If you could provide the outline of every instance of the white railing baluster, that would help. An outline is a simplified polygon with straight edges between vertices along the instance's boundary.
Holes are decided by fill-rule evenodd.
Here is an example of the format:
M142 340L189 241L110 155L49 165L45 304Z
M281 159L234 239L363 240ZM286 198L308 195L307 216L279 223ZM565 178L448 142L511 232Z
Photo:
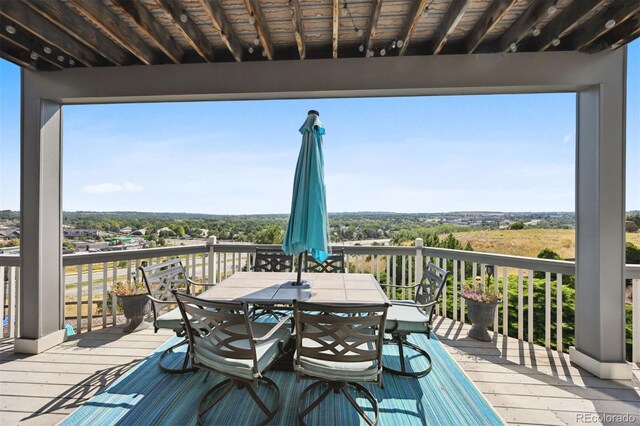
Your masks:
M107 304L108 294L107 290L108 272L108 263L104 261L103 266L102 292L102 326L104 329L107 325Z
M397 267L396 269L397 261L397 256L393 255L395 256L392 256L393 260L392 261L392 281L393 285L397 285ZM393 287L395 288L392 288L393 294L392 293L393 299L397 299L397 288Z
M460 263L461 267L460 271L461 275L461 289L463 289L466 284L466 280L465 275L466 274L465 267L465 261L461 261ZM465 299L461 297L460 302L460 320L463 324L465 321Z
M218 283L222 281L222 277L221 260L221 254L220 252L216 252L217 271L216 269L217 274L216 283Z
M17 267L10 267L8 273L8 337L15 337L16 333L16 320L18 316L16 310L16 293L17 289L16 282L16 271Z
M533 343L533 327L534 307L533 303L534 297L534 292L533 271L529 269L528 274L528 324L527 339L529 343Z
M0 304L1 302L0 316L4 322L5 314L5 268L4 266L0 266ZM9 337L4 335L4 330L2 336L3 337Z
M494 290L498 295L499 293L499 272L498 265L493 265ZM494 316L494 320L493 329L494 333L498 333L498 327L499 317L498 308L496 307Z
M77 278L77 313L76 311L77 328L76 332L81 334L82 326L82 295L83 269L83 265L78 265Z
M224 252L223 255L223 262L224 266L223 269L224 275L224 279L228 278L227 277L227 252Z
M196 280L197 260L196 255L194 252L191 256L191 261L192 259L191 266L191 276L193 280ZM197 289L195 288L198 286L193 286L193 290L192 291L195 296L195 294Z
M127 271L127 280L128 282L132 282L132 265L131 260L127 260L126 263L127 263L126 267Z
M87 304L87 330L89 333L92 329L92 322L93 316L92 312L93 302L93 264L89 264L87 269L88 277L88 281Z
M402 263L401 278L402 280L401 285L405 286L406 284L406 260L407 260L405 255L403 255L402 258ZM407 289L402 289L401 296L402 294L401 299L404 300L408 299L407 294Z
M442 302L443 310L443 314L442 312L443 317L447 317L447 305L448 301L447 294L447 288L448 284L449 283L445 282L442 291L442 296L443 304ZM442 266L441 266L445 271L446 269L446 259L443 258L441 261L442 262Z
M545 276L545 347L550 349L551 337L551 273L546 271Z
M458 306L458 262L455 258L453 261L453 287L452 285L453 295L452 307L453 313L453 320L457 322L458 314L458 310L457 312Z
M509 273L509 267L503 267L503 311L502 328L504 336L508 336L508 325L509 321L508 319L509 291L508 293L509 287L509 279L508 281Z
M518 328L517 332L519 340L523 340L523 298L523 271L520 267L518 270Z
M391 266L390 257L388 254L386 257L386 283L387 285L391 284ZM387 295L391 300L391 289L388 285L386 288Z
M633 279L632 282L632 330L632 361L636 363L640 362L640 279Z
M21 269L19 267L15 267L15 273L14 278L15 276L14 290L15 310L14 321L15 327L14 325L15 335L20 337L20 325L19 316L18 312L19 312L21 292L19 290Z
M118 277L118 262L114 260L112 268L112 275L111 298L112 322L112 326L115 326L117 322L117 296L115 290L116 285Z
M557 291L556 300L557 305L556 312L556 339L557 351L562 352L563 350L563 305L562 307L563 299L563 286L562 282L563 276L562 274L556 274L556 281L557 279L556 287Z

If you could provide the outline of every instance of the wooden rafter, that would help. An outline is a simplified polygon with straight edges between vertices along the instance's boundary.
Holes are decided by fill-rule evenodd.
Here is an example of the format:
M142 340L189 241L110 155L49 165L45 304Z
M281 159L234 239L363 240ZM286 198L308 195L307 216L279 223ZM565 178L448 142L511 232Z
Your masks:
M436 55L439 53L446 43L448 37L455 28L461 19L469 3L469 0L454 0L447 11L439 25L431 44L431 54Z
M237 62L241 62L243 57L243 50L242 43L238 37L219 0L200 0L201 6L207 14L214 25L220 32L221 38Z
M414 0L411 4L411 6L405 19L404 24L398 36L397 40L401 42L398 53L401 57L405 53L414 30L426 7L429 0Z
M595 53L607 49L614 49L629 43L631 42L640 36L640 14L636 14L636 15L627 20L604 35L589 45L584 47L582 50L589 53Z
M382 4L382 0L374 0L371 11L369 21L369 27L365 41L364 46L364 51L365 57L368 53L373 47L373 41L375 37L377 26L378 20L380 15Z
M270 61L274 59L273 45L267 23L258 0L244 0L245 5L248 13L254 17L254 25L267 57Z
M102 1L86 0L70 0L79 9L97 26L112 37L124 48L130 52L145 64L150 65L164 62L159 53L155 51L109 8Z
M532 2L508 29L504 33L499 39L495 45L495 51L500 52L507 52L514 43L517 45L523 38L527 36L534 27L548 14L548 10L557 0L537 0Z
M640 11L640 1L634 0L619 0L614 2L584 23L564 38L563 38L559 47L563 50L579 50L590 44ZM611 21L614 25L609 28L608 24Z
M92 49L108 60L117 65L126 65L138 63L138 60L102 33L98 31L88 22L76 13L66 4L59 1L47 1L21 0L36 11L80 42Z
M340 4L340 0L333 0L332 5L332 57L336 60L338 57L338 52L339 30Z
M304 37L304 29L302 23L302 17L301 12L300 5L298 0L289 0L289 6L292 19L292 23L294 28L294 34L300 58L301 59L305 59L306 53Z
M102 66L111 64L111 63L91 49L81 43L38 13L23 3L18 1L0 1L0 15L19 23L23 28L51 45L56 47L86 66Z
M202 32L198 26L188 15L182 6L175 0L156 0L165 12L171 16L175 23L185 36L186 39L196 52L207 62L213 62L214 58L214 50L212 45Z
M478 47L485 37L500 20L503 16L507 14L511 8L518 0L494 0L484 12L471 30L465 41L465 49L467 53L473 53Z
M581 0L579 1L574 1L561 11L546 24L538 37L531 38L523 50L532 51L543 51L551 47L553 40L560 38L577 27L581 20L593 10L608 0Z
M146 8L141 1L133 0L112 0L112 3L126 14L130 16L140 31L146 34L155 45L159 49L174 63L180 63L185 51L182 48L173 38L169 33L155 18Z
M13 54L17 55L16 60L29 64L30 67L38 68L36 64L39 58L50 64L52 68L61 69L68 65L68 58L65 53L54 46L51 46L37 37L27 31L19 25L0 15L0 29L4 29L8 26L13 26L16 30L14 34L11 34L5 30L0 32L0 48L4 49L6 45ZM56 60L61 55L67 59L63 62ZM31 56L32 53L37 53L39 57L34 60ZM52 50L48 54L44 52L45 47ZM26 55L19 52L26 51Z
M53 66L50 62L46 61L40 57L35 60L31 58L30 52L10 42L3 42L0 46L0 57L19 66L32 71L45 71L61 69Z

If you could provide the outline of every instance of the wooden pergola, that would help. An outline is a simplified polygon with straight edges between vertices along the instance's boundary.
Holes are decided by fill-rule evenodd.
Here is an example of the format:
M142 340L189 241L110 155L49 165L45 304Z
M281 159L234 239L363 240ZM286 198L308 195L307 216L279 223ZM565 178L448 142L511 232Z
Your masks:
M308 59L385 56L568 51L596 52L622 46L640 35L640 3L634 0L292 0L5 0L0 3L0 56L30 70L53 70L72 67L95 67L215 62Z
M36 354L63 341L64 286L62 260L62 114L64 105L137 102L307 98L574 92L576 96L576 344L570 360L602 378L629 378L633 372L625 360L624 260L625 182L626 43L640 35L640 0L350 0L143 0L1 0L0 5L0 54L21 66L21 237L19 333L14 350Z

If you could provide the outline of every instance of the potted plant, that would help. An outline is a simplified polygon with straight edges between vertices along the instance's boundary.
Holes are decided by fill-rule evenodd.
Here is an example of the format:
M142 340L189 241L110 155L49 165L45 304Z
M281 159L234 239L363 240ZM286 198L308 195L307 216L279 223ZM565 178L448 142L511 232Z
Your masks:
M467 334L473 338L482 341L491 341L492 339L487 330L493 323L497 306L501 301L499 292L491 288L490 284L493 271L487 268L487 283L483 284L480 277L476 277L474 285L466 285L461 294L466 301L469 319L472 323L472 327Z
M144 321L144 317L150 313L150 301L147 296L148 292L143 283L131 282L118 282L113 290L117 296L118 300L122 300L122 305L125 317L130 321L123 331L126 333L130 333L148 328L150 324Z

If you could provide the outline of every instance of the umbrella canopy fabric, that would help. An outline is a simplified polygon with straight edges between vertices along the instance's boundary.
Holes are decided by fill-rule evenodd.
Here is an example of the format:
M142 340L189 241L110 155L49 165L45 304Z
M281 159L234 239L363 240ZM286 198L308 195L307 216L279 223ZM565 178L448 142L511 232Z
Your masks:
M322 136L326 132L315 111L309 113L305 122L299 131L302 135L302 144L297 163L293 188L291 212L282 248L286 254L295 254L310 253L317 262L324 262L330 254L327 210L326 205L326 193L324 179L324 164L322 144Z

